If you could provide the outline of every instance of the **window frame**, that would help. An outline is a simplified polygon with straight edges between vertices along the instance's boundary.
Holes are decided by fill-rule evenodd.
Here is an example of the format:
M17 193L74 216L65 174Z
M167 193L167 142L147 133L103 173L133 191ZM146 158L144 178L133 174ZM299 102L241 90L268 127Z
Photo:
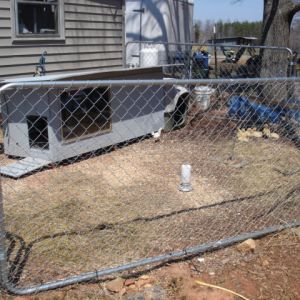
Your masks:
M29 0L11 0L11 8L12 30L12 42L25 41L52 41L65 41L64 14L64 0L56 0L58 8L57 7L58 16L57 21L57 25L58 33L52 34L18 34L19 27L18 20L18 3L32 3L36 1Z
M61 98L62 93L59 98L60 106L60 122L61 122L60 126L61 142L63 145L95 137L107 134L112 132L113 126L113 116L112 99L111 88L108 86L102 86L104 87L99 87L95 89L90 89L88 88L80 90L76 90L68 89L64 91L70 99L69 100L73 99L74 95L78 93L82 92L86 93L83 99L87 99L91 93L95 90L97 91L100 90L99 94L101 95L106 103L105 107L109 110L109 115L104 124L103 124L95 131L87 133L85 132L81 135L73 137L69 136L65 137L63 131L69 118L64 119L63 114L63 110L66 109L72 116L77 109L72 112L67 109ZM108 128L103 128L105 124L109 124ZM77 125L81 125L80 121L83 119L79 119ZM98 110L95 103L92 105ZM72 129L69 135L74 134ZM70 94L74 94L71 97ZM65 102L69 104L69 101ZM87 127L88 128L91 126Z

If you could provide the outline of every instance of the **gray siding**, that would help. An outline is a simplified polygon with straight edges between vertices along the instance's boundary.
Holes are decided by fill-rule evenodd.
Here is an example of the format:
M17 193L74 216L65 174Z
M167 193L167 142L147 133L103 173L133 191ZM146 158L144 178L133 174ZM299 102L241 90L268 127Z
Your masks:
M33 74L41 53L46 50L48 54L46 58L46 64L47 74L78 71L93 70L104 68L118 67L122 66L123 60L124 21L123 0L64 0L64 17L65 39L61 41L13 41L11 37L12 33L11 6L10 0L0 0L0 80L7 78Z

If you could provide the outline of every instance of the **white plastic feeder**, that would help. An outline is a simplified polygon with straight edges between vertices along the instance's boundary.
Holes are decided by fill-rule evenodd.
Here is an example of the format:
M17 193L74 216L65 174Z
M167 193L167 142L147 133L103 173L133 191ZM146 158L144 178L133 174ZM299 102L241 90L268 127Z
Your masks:
M181 183L179 187L179 190L184 192L188 192L192 191L191 178L191 172L192 168L191 165L187 164L183 164L181 167Z

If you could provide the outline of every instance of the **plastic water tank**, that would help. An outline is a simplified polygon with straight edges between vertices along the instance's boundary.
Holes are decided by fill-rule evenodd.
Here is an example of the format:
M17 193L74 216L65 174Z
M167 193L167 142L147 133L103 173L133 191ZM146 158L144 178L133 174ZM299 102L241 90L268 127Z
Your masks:
M159 63L159 53L157 48L151 47L147 47L149 48L145 48L140 51L140 67L146 67L157 66Z

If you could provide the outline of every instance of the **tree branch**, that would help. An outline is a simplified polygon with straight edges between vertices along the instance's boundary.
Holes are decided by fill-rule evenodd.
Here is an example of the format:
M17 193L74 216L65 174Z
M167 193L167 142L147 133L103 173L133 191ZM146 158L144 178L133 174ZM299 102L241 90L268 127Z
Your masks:
M292 8L290 12L290 17L293 18L295 14L299 11L300 11L300 3L294 3Z
M264 22L264 26L262 32L261 40L261 44L263 45L265 44L268 33L271 27L278 9L280 0L273 0L272 3L271 9L268 13L268 15L266 21ZM261 50L261 54L262 56L263 49Z

